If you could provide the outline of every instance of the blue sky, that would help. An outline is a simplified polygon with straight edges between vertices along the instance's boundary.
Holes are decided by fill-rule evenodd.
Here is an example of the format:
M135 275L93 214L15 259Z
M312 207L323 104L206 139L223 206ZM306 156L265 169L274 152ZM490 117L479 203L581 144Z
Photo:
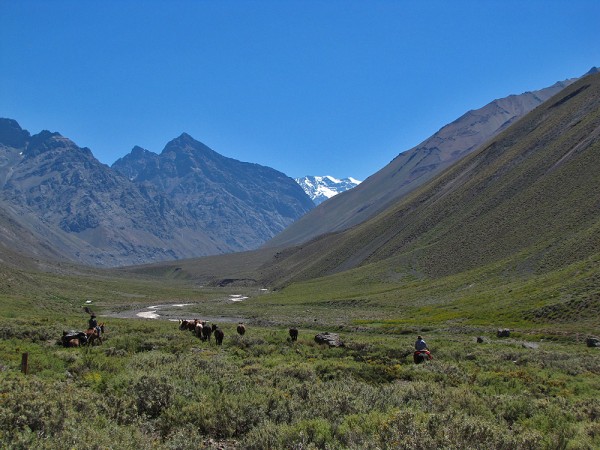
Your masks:
M579 76L600 63L600 0L408 1L305 1L283 0L271 1L103 0L58 0L52 1L0 0L0 117L13 118L33 134L45 129L59 132L81 146L88 146L100 161L109 165L138 145L159 154L167 142L185 132L227 157L274 167L290 176L325 175L363 179L382 168L399 153L411 148L470 109L476 109L497 98L546 87L559 80Z

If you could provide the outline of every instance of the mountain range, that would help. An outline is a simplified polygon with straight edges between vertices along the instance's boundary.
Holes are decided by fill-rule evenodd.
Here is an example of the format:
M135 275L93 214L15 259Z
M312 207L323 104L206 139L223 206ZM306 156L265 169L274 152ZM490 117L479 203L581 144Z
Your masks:
M310 199L293 179L271 168L227 158L215 152L185 133L169 142L160 155L137 147L110 167L100 163L88 148L81 148L60 134L47 131L32 135L10 119L0 119L0 209L7 222L13 223L1 238L3 247L26 250L32 256L43 258L57 258L93 266L118 266L247 250L257 247L283 229L314 206ZM33 244L23 249L26 242Z
M306 193L313 201L317 205L342 192L344 192L357 186L362 182L351 177L340 179L335 178L331 176L305 176L300 178L295 178L295 180L303 189Z
M47 131L32 135L10 119L0 119L0 226L3 232L0 238L0 257L6 262L25 254L36 260L67 261L93 266L110 267L245 251L264 246L258 258L265 267L252 279L283 282L342 271L367 262L376 261L379 254L390 255L376 245L394 241L393 236L400 234L392 222L385 233L370 230L364 235L357 231L375 222L380 229L382 215L392 215L410 233L402 238L405 244L412 242L432 225L416 225L402 214L389 211L417 197L429 186L474 154L480 154L501 134L515 129L531 111L535 112L551 98L573 83L575 79L557 83L551 87L494 101L482 108L465 114L416 147L400 154L385 167L354 188L333 197L316 207L296 181L273 169L224 157L185 133L169 142L160 155L138 147L109 167L96 160L90 149L80 147L60 134ZM277 262L271 266L269 259L272 254L277 254ZM410 203L410 210L420 210L419 203ZM318 254L310 253L317 242ZM311 254L309 261L302 260L304 254ZM442 216L431 219L443 223ZM243 263L243 271L252 269ZM467 203L462 209L471 210Z
M600 83L600 74L594 73L582 78L562 90L447 169L365 221L342 231L327 233L297 245L279 248L268 246L247 254L235 254L177 263L178 276L191 278L203 283L222 283L225 275L229 283L239 279L277 288L296 285L291 294L306 302L303 290L308 289L314 294L328 290L338 298L357 298L358 291L372 297L377 294L368 290L371 284L393 296L400 295L401 286L410 286L422 279L429 280L429 286L436 279L470 281L465 290L480 282L488 286L490 296L500 296L520 305L517 309L535 307L528 302L528 280L538 277L535 286L557 279L559 284L548 289L553 297L545 301L548 310L569 310L569 320L593 320L600 306L598 262L600 258ZM143 273L174 273L175 264L163 264L159 267L141 267L133 270ZM519 287L519 293L493 291L499 285ZM567 288L566 272L579 276L572 288ZM330 205L338 196L322 205ZM490 307L486 300L480 307Z
M278 257L277 265L271 265L272 274L264 277L274 280L305 280L380 263L386 272L394 267L433 277L446 276L510 260L520 264L510 269L523 273L541 273L561 268L573 263L592 259L600 253L600 100L600 74L586 76L557 94L439 175L366 221L343 232L326 234L296 247L291 247Z
M286 246L299 244L325 233L343 230L366 220L384 209L438 175L457 161L476 150L487 141L507 128L529 112L576 80L573 78L536 91L510 96L492 101L483 107L466 113L415 147L400 154L387 165L354 188L334 197L325 205L319 205L266 244L272 246Z

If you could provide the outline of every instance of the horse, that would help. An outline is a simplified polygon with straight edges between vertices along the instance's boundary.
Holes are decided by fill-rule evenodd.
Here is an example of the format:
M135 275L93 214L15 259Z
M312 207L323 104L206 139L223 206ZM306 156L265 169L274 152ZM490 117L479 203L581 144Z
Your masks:
M240 322L237 327L237 333L241 336L245 335L246 329L243 323Z
M179 328L180 330L184 330L195 331L195 327L198 320L190 320L180 319L179 322Z
M73 347L78 347L80 346L80 342L79 338L71 338L66 342L64 346L66 347L75 348Z
M223 331L219 328L218 327L214 330L215 340L217 345L222 345L222 340L223 342L224 335Z
M195 326L195 332L194 330L196 337L197 337L202 339L203 335L203 323L199 321L198 321Z
M297 341L298 335L298 329L294 327L289 329L289 334L292 342L293 341Z
M418 350L413 353L413 359L415 364L419 364L433 359L433 358L429 350L422 350L420 351Z
M213 332L213 328L210 326L205 322L204 321L202 332L202 339L203 341L207 341L207 339L210 343L211 336Z
M65 347L79 347L87 342L87 338L85 332L70 330L72 331L63 331L61 339L61 344Z
M101 323L95 328L91 328L85 331L85 334L87 338L87 345L101 345L103 341L102 338L102 334L104 334L105 328L105 323Z

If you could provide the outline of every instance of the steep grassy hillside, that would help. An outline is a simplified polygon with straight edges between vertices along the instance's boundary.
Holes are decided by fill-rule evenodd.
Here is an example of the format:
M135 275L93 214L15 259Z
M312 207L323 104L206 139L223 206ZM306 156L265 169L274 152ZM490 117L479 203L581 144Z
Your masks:
M594 75L582 79L522 119L480 150L466 158L418 191L371 220L346 232L328 235L280 254L276 262L265 270L264 280L279 284L336 273L363 265L389 260L392 267L405 272L413 271L431 277L455 274L512 258L515 271L523 274L550 271L590 257L600 252L600 76Z
M290 246L305 242L325 233L339 231L361 223L392 205L400 199L434 178L458 160L476 150L488 140L504 130L524 115L576 80L571 79L537 91L514 95L493 101L481 108L470 111L446 126L417 146L400 154L384 167L355 188L331 199L325 204L306 214L266 244L268 246Z

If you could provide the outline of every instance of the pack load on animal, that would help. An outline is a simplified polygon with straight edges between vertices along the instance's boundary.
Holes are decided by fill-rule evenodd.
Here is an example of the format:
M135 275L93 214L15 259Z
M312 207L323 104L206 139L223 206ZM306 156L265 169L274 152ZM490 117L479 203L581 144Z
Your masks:
M70 330L68 331L63 331L63 334L61 338L61 342L64 347L76 347L87 344L87 337L86 333L81 331Z

